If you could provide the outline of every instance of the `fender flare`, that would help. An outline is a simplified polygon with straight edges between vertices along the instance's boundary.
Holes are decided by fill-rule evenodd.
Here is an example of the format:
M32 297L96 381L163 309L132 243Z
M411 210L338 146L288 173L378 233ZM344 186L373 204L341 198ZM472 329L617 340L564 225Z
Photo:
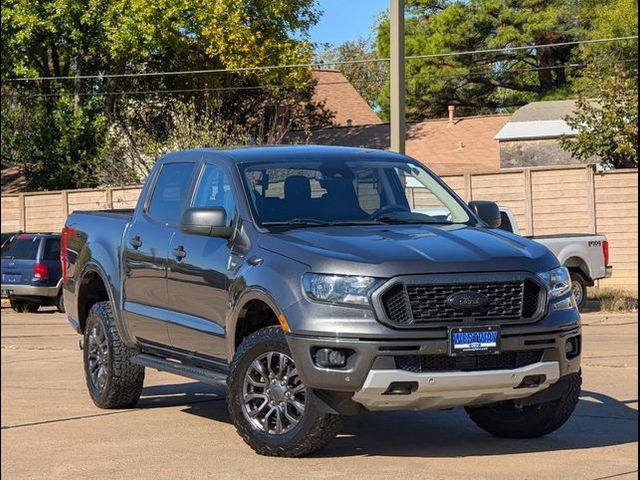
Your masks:
M102 266L92 260L91 260L84 265L78 278L80 279L79 285L81 286L85 277L91 273L95 273L102 281L105 287L114 317L118 334L125 345L131 348L135 348L136 344L125 325L118 304L112 283ZM81 290L79 288L75 302L79 303L80 295Z
M270 295L266 289L257 286L253 286L246 289L239 295L230 308L226 323L227 324L226 335L226 345L227 357L230 361L235 353L235 336L240 315L245 306L251 301L255 300L259 300L263 302L278 316L282 313L282 309L278 305L275 299Z
M584 252L581 251L581 249L570 246L568 246L559 252L558 257L559 262L564 266L568 268L579 268L583 273L587 281L590 281L593 277L593 273L590 266L585 257ZM576 259L585 267L583 268L572 266L568 266L567 267L567 262L572 259Z

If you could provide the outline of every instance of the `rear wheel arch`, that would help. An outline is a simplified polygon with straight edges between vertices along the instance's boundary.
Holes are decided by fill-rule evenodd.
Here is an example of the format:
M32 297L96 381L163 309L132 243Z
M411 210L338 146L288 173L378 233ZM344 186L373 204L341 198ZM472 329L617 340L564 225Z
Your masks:
M104 301L110 302L112 307L114 305L106 283L101 273L96 268L89 268L83 272L80 281L78 285L77 302L78 322L82 331L84 331L87 318L92 306L96 303Z
M578 256L573 256L566 259L563 264L569 271L574 272L580 274L584 278L587 283L591 282L591 277L588 264L584 259Z

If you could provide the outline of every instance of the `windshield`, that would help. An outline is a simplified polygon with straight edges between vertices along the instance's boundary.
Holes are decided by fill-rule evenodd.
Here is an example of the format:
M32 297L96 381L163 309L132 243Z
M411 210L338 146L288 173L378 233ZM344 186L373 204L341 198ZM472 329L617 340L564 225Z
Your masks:
M468 223L471 219L463 205L425 169L417 164L374 160L331 160L325 161L298 161L287 163L251 164L240 167L256 219L261 225L317 225L394 223L437 224Z

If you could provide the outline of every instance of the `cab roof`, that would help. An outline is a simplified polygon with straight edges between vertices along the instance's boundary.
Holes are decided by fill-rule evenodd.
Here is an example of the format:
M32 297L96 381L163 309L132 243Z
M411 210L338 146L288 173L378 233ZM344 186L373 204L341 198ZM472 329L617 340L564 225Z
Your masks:
M361 158L383 160L407 161L409 157L396 153L373 149L332 146L300 145L285 146L277 145L273 146L245 147L228 149L220 149L204 148L168 153L161 159L165 161L175 161L189 157L195 158L206 154L215 156L233 163L258 162L304 160L312 160L343 159L347 157L354 160Z

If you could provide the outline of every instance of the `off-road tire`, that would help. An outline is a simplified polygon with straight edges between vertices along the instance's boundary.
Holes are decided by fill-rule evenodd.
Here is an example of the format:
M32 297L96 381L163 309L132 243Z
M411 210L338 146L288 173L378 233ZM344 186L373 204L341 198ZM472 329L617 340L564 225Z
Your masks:
M10 305L13 310L18 313L34 313L38 311L40 307L40 305L36 303L32 303L10 300Z
M572 290L576 286L582 290L582 294L581 298L576 298L576 301L579 311L582 311L586 305L587 301L587 282L584 277L581 273L575 271L571 271L570 276L572 284Z
M110 302L96 302L91 308L88 315L84 331L84 343L83 356L85 377L89 393L96 406L105 409L129 408L136 404L142 392L145 370L143 366L132 363L132 359L136 352L123 344L117 331ZM108 367L108 374L106 384L102 390L98 389L91 380L88 368L89 335L96 322L100 322L106 334L109 350L107 363Z
M556 400L518 408L514 402L504 402L499 404L482 407L467 407L466 410L472 420L481 428L494 436L506 438L534 438L546 435L560 428L570 417L575 409L579 399L582 381L580 373L571 374L567 382L567 386L560 398Z
M281 352L287 355L291 355L285 336L279 326L271 326L257 331L244 339L233 358L227 383L228 391L227 400L229 413L238 433L253 450L262 455L281 457L301 457L321 449L329 443L338 433L341 427L341 416L324 413L319 409L316 397L308 388L304 415L299 424L290 431L279 435L265 433L247 420L243 411L243 383L246 370L255 358L268 351Z

